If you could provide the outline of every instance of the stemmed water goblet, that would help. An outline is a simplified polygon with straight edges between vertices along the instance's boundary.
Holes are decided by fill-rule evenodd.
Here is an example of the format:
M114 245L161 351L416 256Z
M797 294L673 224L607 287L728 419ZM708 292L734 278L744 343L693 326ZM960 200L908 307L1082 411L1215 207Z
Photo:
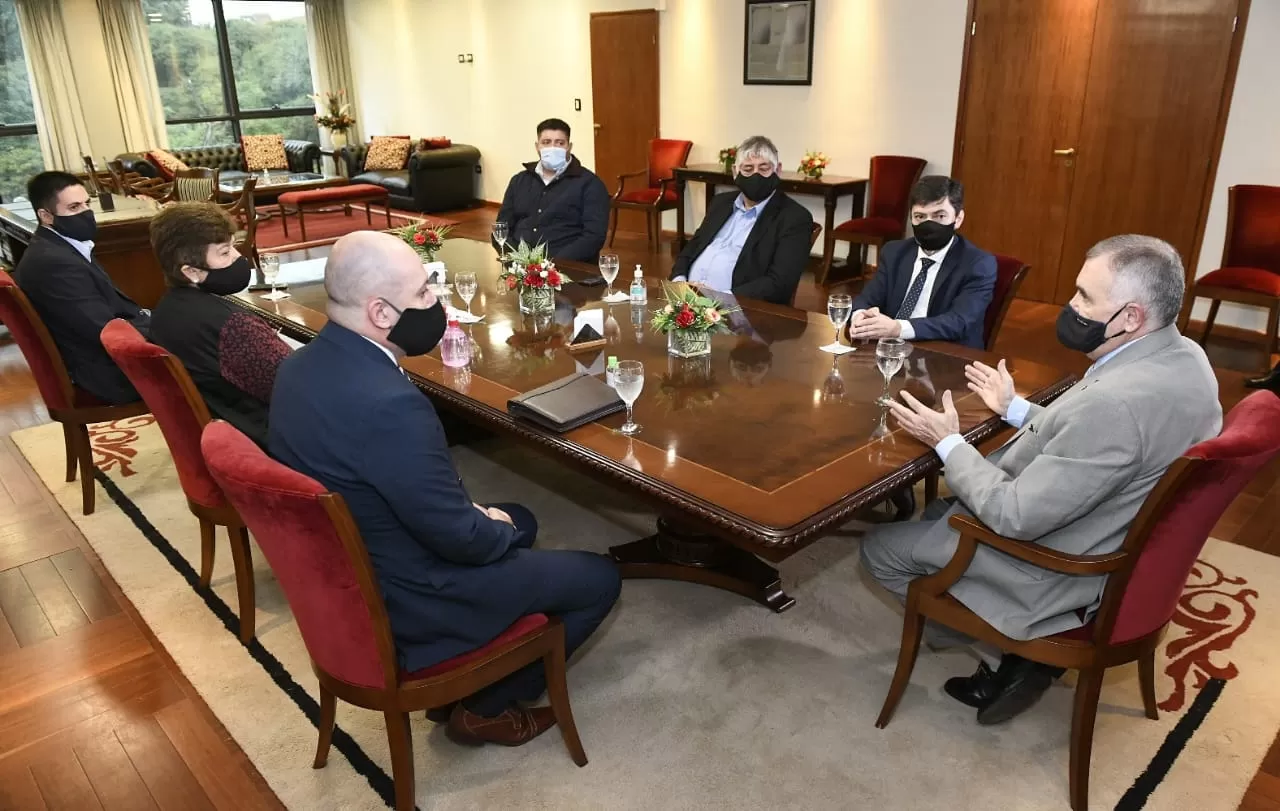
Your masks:
M879 404L885 406L892 402L889 392L891 378L902 368L904 361L910 350L909 344L901 338L882 338L877 343L876 350L877 366L884 379L884 385L881 396L875 401Z
M643 389L644 381L644 367L640 361L630 360L619 361L615 375L615 382L614 387L620 397L626 405L627 416L626 421L620 429L621 434L632 435L638 433L642 427L633 421L633 405Z
M831 294L828 299L828 315L835 329L835 339L832 346L840 346L840 335L852 312L852 297L847 294Z
M471 272L464 272L456 275L454 283L454 289L466 304L469 320L473 320L474 316L472 312L471 303L477 291L478 284L475 273Z

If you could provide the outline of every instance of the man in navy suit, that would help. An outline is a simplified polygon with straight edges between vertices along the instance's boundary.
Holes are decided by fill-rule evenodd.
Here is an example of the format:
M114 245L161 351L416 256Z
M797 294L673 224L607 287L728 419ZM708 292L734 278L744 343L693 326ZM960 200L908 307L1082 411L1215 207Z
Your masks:
M365 541L386 605L401 667L414 672L485 645L526 614L548 613L564 621L567 654L579 647L605 618L619 595L620 579L615 565L605 557L589 552L533 550L537 527L533 514L519 505L480 506L470 499L450 456L444 431L430 400L402 373L398 358L431 352L446 328L446 312L430 291L419 257L401 241L384 233L361 231L336 242L324 272L329 321L315 340L281 363L270 403L268 449L274 457L343 496ZM447 718L449 738L470 745L490 742L513 746L530 741L555 723L549 707L526 708L517 702L537 700L546 686L541 663L524 669L448 708L436 708L428 716L439 722Z
M955 233L964 220L963 186L947 176L925 176L918 181L910 195L913 238L886 243L878 253L876 273L853 302L854 309L849 328L851 338L867 340L896 337L910 340L955 342L979 349L984 347L983 332L986 311L992 298L997 275L995 258Z

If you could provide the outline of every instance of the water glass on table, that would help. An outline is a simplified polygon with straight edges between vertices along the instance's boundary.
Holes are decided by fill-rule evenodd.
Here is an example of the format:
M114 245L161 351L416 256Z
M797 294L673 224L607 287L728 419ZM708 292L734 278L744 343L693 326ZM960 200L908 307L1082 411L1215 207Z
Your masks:
M509 236L508 224L503 221L494 221L492 228L492 234L494 241L496 241L500 247L499 260L506 254L506 243Z
M626 435L633 435L641 431L641 426L635 423L633 419L633 404L641 393L644 383L644 368L641 362L633 360L623 360L618 363L614 378L614 386L619 396L625 402L627 415L625 423L620 427L620 432Z
M468 319L474 319L471 307L471 303L477 291L478 284L475 273L469 272L460 273L455 276L454 289L466 304Z
M598 260L598 264L602 278L606 281L607 287L603 297L606 301L611 300L614 294L612 284L615 280L619 272L620 264L620 260L618 254L601 254Z
M852 311L852 297L847 294L831 294L828 299L827 305L829 318L835 329L835 339L831 345L833 347L841 346L840 336L845 324L849 321Z
M289 293L276 290L276 284L278 279L280 267L279 255L270 254L262 254L259 259L264 281L271 286L270 292L262 297L265 299L275 301L290 297Z
M901 369L910 350L909 344L901 338L883 338L878 341L876 348L877 366L884 379L884 385L881 396L875 401L883 407L893 401L889 394L890 379Z

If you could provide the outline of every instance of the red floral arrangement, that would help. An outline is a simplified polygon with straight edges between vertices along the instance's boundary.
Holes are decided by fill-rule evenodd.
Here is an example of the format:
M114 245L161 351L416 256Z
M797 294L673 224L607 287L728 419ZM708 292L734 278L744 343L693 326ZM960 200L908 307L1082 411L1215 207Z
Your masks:
M417 252L425 262L433 261L435 255L442 247L453 227L448 225L438 225L424 220L392 231Z
M528 290L543 290L556 291L560 290L564 280L553 261L547 258L545 244L531 248L522 240L518 247L504 257L504 268L500 276L500 282L509 290L523 291Z

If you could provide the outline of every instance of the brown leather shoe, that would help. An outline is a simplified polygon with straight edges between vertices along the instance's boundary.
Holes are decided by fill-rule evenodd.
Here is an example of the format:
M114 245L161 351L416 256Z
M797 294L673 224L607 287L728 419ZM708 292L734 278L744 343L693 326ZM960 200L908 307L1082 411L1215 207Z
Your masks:
M493 743L506 746L520 746L532 740L553 726L555 722L553 711L550 707L525 708L518 706L512 706L499 715L491 718L484 717L470 712L459 703L451 713L445 734L456 743L469 746L479 746L485 743Z

